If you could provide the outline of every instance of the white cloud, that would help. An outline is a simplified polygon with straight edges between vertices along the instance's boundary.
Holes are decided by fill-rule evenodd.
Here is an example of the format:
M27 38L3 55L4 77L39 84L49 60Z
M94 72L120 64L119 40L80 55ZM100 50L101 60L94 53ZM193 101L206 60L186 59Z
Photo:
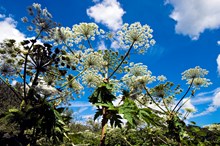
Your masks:
M220 54L219 54L216 60L217 62L217 69L219 76L220 74Z
M216 93L213 99L213 105L220 107L220 92Z
M0 18L5 18L5 15L4 14L0 14Z
M25 37L25 35L19 31L16 27L17 23L14 19L10 17L6 17L4 14L0 14L0 19L1 17L0 24L0 42L1 42L5 39L14 39L18 41L22 41Z
M116 30L120 28L123 22L122 17L125 13L125 11L121 8L120 3L116 0L103 0L102 2L98 3L97 3L93 6L88 9L87 10L87 15L95 19L95 22L104 24L105 25L110 29L115 31Z
M198 117L206 115L212 112L215 112L216 111L218 107L211 105L210 105L206 110L200 113L193 115L193 117Z
M190 36L192 40L197 40L199 37L201 33L208 29L211 30L220 28L220 18L219 20L220 14L220 8L219 10L220 5L220 1L218 0L167 0L165 4L171 4L174 8L174 9L171 14L170 17L176 21L177 21L175 28L176 33Z
M91 0L95 3L100 2L100 0Z
M95 114L91 114L87 115L83 115L82 118L86 120L91 119L93 119L94 115Z
M220 39L218 42L217 40L217 45L220 46Z
M116 49L118 49L122 47L119 45L119 41L114 40L113 42L112 40L111 47L111 48Z
M79 110L75 113L79 114L87 110L89 107L83 107L79 108Z
M87 107L92 106L92 104L88 102L78 101L74 101L69 103L71 104L70 107Z
M212 100L212 102L208 107L208 108L204 109L206 110L202 112L194 115L193 117L196 117L203 116L216 111L220 106L220 92L218 87L217 89L212 92L214 92Z
M191 100L191 103L194 105L199 105L207 103L212 101L213 97L209 96L205 97L206 96L202 97L197 97L199 98L196 97Z
M101 41L98 45L98 50L106 50L107 49L105 45L104 41Z

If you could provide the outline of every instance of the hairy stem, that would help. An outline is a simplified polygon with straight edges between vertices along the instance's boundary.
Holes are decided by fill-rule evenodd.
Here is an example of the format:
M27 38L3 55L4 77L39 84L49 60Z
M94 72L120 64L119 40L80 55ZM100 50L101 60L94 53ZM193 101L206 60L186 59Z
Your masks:
M163 103L168 113L170 113L170 111L168 107L164 98L162 98Z
M66 83L61 86L61 88L65 87L67 85L77 78L87 70L89 68L86 68L76 76L74 77Z
M165 112L163 113L168 113L162 108L161 107L153 98L146 87L143 88L146 90L147 94L151 99L156 106L161 109L161 111Z
M93 48L89 39L87 35L86 34L86 38L88 42L90 48Z
M70 47L71 46L68 46L63 40L63 43L67 48L73 55L75 54Z
M102 122L102 129L101 133L100 146L105 146L105 140L107 127L107 123L108 121L106 111L107 113L107 107L104 107L103 105L102 109L102 113L103 117Z
M189 87L188 88L186 92L179 101L173 109L172 112L174 112L177 107L185 97L187 95L191 88L193 84L194 78L193 78L191 82Z
M136 41L132 42L132 43L129 49L126 53L122 60L116 68L110 75L107 79L111 78L119 68L125 60L129 54L135 42Z
M36 40L39 38L43 30L43 27L35 38L28 50L27 54L25 55L24 68L24 72L23 79L24 77L23 81L24 93L24 98L26 101L26 75L27 71L26 73L27 67L28 56L30 52L30 51L34 45Z

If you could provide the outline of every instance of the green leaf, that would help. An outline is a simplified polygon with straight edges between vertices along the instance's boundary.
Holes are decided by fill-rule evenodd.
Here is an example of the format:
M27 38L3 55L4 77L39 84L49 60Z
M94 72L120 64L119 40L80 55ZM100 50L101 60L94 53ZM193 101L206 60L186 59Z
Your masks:
M58 123L59 123L63 125L65 125L65 123L61 120L59 118Z
M94 121L100 116L102 115L102 110L101 109L97 109L97 111L94 116Z
M69 141L70 139L66 133L63 133L64 137L65 136Z
M9 109L9 112L14 113L19 112L19 110L17 109Z

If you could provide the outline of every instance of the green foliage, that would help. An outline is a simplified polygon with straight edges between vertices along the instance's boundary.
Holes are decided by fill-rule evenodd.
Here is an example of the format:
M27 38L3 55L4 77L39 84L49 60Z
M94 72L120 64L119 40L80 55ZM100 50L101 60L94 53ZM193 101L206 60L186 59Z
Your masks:
M113 85L111 84L104 83L100 85L93 93L89 98L89 102L93 103L91 104L102 103L106 103L111 102L115 99L117 98L111 93L111 92Z
M157 119L159 117L148 108L138 108L138 107L134 101L130 99L126 98L125 97L124 103L119 108L119 114L123 114L125 119L133 126L134 126L138 125L139 121L143 121L147 124L149 125L154 124L152 125L158 124Z

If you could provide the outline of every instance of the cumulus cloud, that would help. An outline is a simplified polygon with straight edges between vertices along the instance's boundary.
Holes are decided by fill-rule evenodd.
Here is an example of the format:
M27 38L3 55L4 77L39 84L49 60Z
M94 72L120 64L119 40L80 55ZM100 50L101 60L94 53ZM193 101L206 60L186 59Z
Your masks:
M217 62L217 69L219 76L220 74L220 54L219 54L216 60Z
M217 41L217 45L220 46L220 41Z
M198 117L203 116L216 111L220 106L220 92L218 87L215 91L214 89L213 99L212 97L212 102L208 107L208 108L204 109L206 110L202 112L194 115L193 117Z
M192 40L196 40L199 38L200 34L206 30L218 29L220 26L220 18L219 20L220 14L220 8L219 10L220 5L220 1L218 0L167 0L165 4L171 4L174 8L170 16L173 19L177 22L175 29L176 33L190 36Z
M16 27L17 23L14 19L10 17L6 17L4 14L0 14L0 41L1 42L5 39L14 39L18 41L22 41L25 37L25 35L19 31Z
M115 31L116 30L120 28L123 22L122 17L125 13L125 11L121 8L120 3L116 0L104 0L101 2L95 0L96 4L88 9L87 10L87 15L95 19L95 22L104 24L105 25L110 29Z

